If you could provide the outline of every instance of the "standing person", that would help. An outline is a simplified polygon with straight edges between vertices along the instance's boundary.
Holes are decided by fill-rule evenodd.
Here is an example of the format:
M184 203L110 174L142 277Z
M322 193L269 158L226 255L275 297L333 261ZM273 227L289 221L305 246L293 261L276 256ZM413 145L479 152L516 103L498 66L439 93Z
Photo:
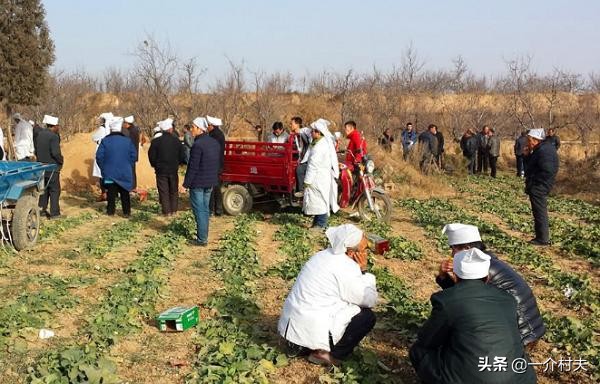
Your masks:
M476 173L480 173L485 172L487 175L489 155L488 146L488 142L489 126L484 125L481 131L476 135L478 144L477 159L477 166Z
M350 223L329 228L326 232L330 247L313 255L304 265L285 301L278 323L278 332L286 341L290 354L296 356L308 355L308 360L314 364L329 365L336 364L350 355L353 350L374 327L376 319L372 310L378 299L375 276L367 272L367 239L362 231Z
M140 132L139 128L134 123L134 117L135 116L131 115L124 118L123 123L123 132L125 136L129 137L133 144L136 150L136 155L139 159L139 154ZM137 181L136 166L137 160L133 165L132 171L133 173L133 191L135 191L137 187Z
M436 136L438 144L437 154L436 158L436 162L440 170L444 169L443 159L444 151L445 151L444 146L445 142L444 141L444 137L441 131L436 127Z
M417 141L417 134L413 127L413 124L410 122L408 122L405 129L403 130L401 135L403 151L403 159L406 160L410 154L414 146Z
M39 162L58 165L55 171L45 172L44 178L45 188L42 194L40 195L38 204L43 213L50 219L61 217L60 206L60 195L61 191L60 180L60 173L64 160L61 152L59 131L60 129L58 118L50 115L45 115L42 123L46 125L46 129L42 129L38 134L36 141L35 153ZM48 202L50 203L50 212L47 212Z
M475 172L476 163L477 143L477 139L475 133L469 128L463 135L460 141L460 147L463 153L463 155L467 160L467 170L469 175L473 175Z
M531 129L528 134L528 155L524 157L525 169L525 191L529 196L534 220L535 238L529 241L534 245L544 246L549 245L550 239L547 206L547 198L554 185L555 179L559 166L559 161L556 149L552 142L545 141L545 131L541 129Z
M293 139L294 145L294 149L298 151L297 159L299 160L296 170L297 191L295 194L296 197L303 197L304 179L306 173L307 163L306 154L312 141L312 134L310 128L302 126L303 122L302 117L296 116L291 119L290 125L291 127L291 133L295 135Z
M109 124L110 133L102 140L96 154L96 161L101 170L103 177L103 181L107 190L107 215L114 216L116 209L116 199L118 194L120 197L124 217L129 217L131 213L130 192L133 188L133 166L137 160L137 152L131 140L122 134L123 117L114 117Z
M99 125L97 129L93 132L92 137L92 141L96 143L96 153L103 138L107 136L110 133L109 124L111 120L114 116L111 112L106 112L99 115L98 119ZM103 182L100 168L95 159L94 161L92 175L97 178L100 186L101 193L97 200L99 202L107 200L107 191Z
M549 128L546 138L546 140L550 142L555 148L558 151L561 145L561 141L559 136L555 134L557 133L556 132L554 128Z
M33 137L33 126L18 113L14 113L13 118L15 123L14 132L14 147L16 160L21 161L33 161L35 151Z
M492 178L496 178L497 170L497 161L500 154L501 141L498 135L496 135L494 128L490 128L489 133L488 143L489 149L489 156L490 174Z
M185 124L183 128L183 138L182 143L184 150L184 155L185 159L184 164L188 164L189 160L190 152L194 140L192 135L190 131L191 129L191 125L189 124Z
M210 212L216 216L221 216L223 213L223 202L221 186L221 176L223 171L224 165L225 141L225 136L223 132L220 128L222 124L222 120L218 118L207 116L206 118L208 125L208 135L214 139L219 143L220 151L218 173L218 181L212 190L210 201Z
M527 135L528 131L523 130L521 134L515 141L514 148L514 152L516 159L516 168L517 176L523 178L525 175L524 158L524 154L527 147Z
M394 136L393 136L390 128L386 128L382 134L382 136L378 139L378 143L385 151L390 152L392 151L392 144L394 141Z
M422 382L430 384L473 383L493 384L498 383L525 384L536 383L536 376L524 350L517 323L516 301L512 295L487 284L490 266L490 256L476 248L456 252L453 259L453 272L456 277L455 285L431 296L432 311L430 316L418 332L417 340L410 349L409 356L416 373ZM524 372L515 372L511 367L512 362L520 358L526 363ZM492 369L492 365L497 362L498 357L505 360L505 369Z
M358 172L358 167L365 155L367 155L367 148L366 141L358 130L355 122L351 120L344 123L345 133L348 140L348 145L346 150L345 167L341 172L342 196L340 200L340 207L343 208L347 207L349 203L353 182L353 173Z
M506 263L501 260L494 254L486 250L486 246L481 239L479 231L476 226L458 223L454 223L445 225L442 231L448 238L448 244L451 249L451 258L442 261L435 281L443 290L456 285L456 275L452 272L453 264L453 258L458 252L476 248L490 256L489 284L511 294L517 303L517 313L518 325L523 345L534 345L544 334L546 329L532 290L524 279Z
M340 209L337 203L337 184L335 179L339 177L339 168L335 148L335 144L328 129L329 121L323 119L319 119L311 124L312 132L312 142L307 155L308 159L307 170L304 181L305 187L305 191L303 201L303 212L307 215L314 216L312 226L313 228L322 229L326 228L329 215L331 211L336 212Z
M420 146L421 153L420 166L421 171L425 174L428 174L431 165L437 157L438 151L438 142L436 134L437 132L437 127L435 124L431 124L428 126L428 130L420 134L418 139Z
M165 216L171 216L177 212L178 208L179 178L178 174L179 166L184 160L184 151L182 146L177 137L173 135L173 121L170 117L158 123L163 135L152 140L148 153L150 164L155 169L157 187L160 201L162 214Z
M218 184L218 175L220 156L220 147L218 142L207 134L208 124L205 118L201 117L197 117L193 122L191 132L194 137L194 143L190 153L190 157L183 185L185 188L189 189L190 199L197 226L197 230L196 239L192 240L192 244L200 246L206 246L208 242L209 220L209 206L212 189Z

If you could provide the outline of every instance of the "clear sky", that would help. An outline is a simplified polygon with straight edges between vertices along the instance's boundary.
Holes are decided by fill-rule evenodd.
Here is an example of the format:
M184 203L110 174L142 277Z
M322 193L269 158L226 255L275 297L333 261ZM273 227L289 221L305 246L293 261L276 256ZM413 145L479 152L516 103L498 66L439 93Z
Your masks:
M290 71L295 77L326 70L341 72L351 68L361 72L370 70L374 65L383 70L388 70L400 62L403 50L412 42L429 69L449 68L453 58L460 54L475 73L496 74L505 71L505 60L524 54L531 54L536 71L547 72L556 67L584 74L600 71L600 0L436 0L407 1L375 0L366 1L350 0L209 0L121 0L43 0L49 25L56 47L56 68L70 70L83 69L93 74L100 74L108 67L130 68L134 61L131 52L150 33L160 42L168 41L180 57L196 57L201 65L207 69L207 79L219 77L227 68L226 56L237 62L243 61L249 70Z

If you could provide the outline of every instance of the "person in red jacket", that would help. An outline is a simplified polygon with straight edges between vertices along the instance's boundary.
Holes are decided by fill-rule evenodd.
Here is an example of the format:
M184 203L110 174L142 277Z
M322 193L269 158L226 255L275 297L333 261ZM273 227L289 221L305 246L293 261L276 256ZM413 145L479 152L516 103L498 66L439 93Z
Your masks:
M348 207L353 182L352 177L353 172L358 169L358 166L367 152L366 142L361 133L357 130L355 121L347 121L344 125L347 139L349 140L346 152L345 169L342 169L341 175L342 193L339 206L343 208Z

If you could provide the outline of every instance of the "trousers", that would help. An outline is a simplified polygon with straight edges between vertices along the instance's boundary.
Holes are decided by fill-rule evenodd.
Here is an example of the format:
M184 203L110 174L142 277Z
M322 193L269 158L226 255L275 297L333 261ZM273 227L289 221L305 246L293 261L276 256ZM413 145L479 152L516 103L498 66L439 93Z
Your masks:
M61 191L60 178L60 172L54 172L52 173L46 173L44 177L45 185L45 189L43 193L39 197L38 205L42 211L46 211L49 203L50 203L50 209L49 216L56 216L60 215L60 207L59 200Z
M158 194L159 192L159 200L161 207L162 213L166 215L171 214L177 212L178 208L178 190L179 186L178 181L178 173L173 173L175 174L156 175Z
M548 195L541 193L530 193L529 195L534 221L535 239L536 239L542 242L549 242L550 238L549 229L548 213L547 208L547 201Z

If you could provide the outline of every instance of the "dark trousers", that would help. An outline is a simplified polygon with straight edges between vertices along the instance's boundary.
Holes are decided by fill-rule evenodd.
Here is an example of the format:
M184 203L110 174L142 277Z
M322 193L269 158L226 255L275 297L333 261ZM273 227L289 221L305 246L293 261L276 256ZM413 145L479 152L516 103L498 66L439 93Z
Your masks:
M373 328L376 322L376 317L372 310L368 308L361 308L361 312L353 317L347 327L341 339L334 346L331 334L329 335L330 355L337 360L342 360L346 358L352 353L354 349L360 342ZM309 349L287 341L288 355L291 357L304 356L310 353Z
M467 166L468 174L471 175L475 173L476 163L476 155L474 154L471 155L466 157L467 161Z
M162 175L156 175L158 194L159 192L159 201L161 205L161 209L163 214L171 214L177 212L178 208L178 173Z
M136 167L136 163L134 163L132 167L133 184L133 189L134 191L137 187L137 182Z
M312 227L316 227L325 228L327 227L328 215L326 214L321 214L319 215L315 215L313 219Z
M42 211L46 211L48 206L48 201L50 204L50 210L49 214L51 217L60 215L60 209L59 200L61 191L60 180L60 172L55 172L51 174L45 174L44 178L45 182L45 188L44 192L40 195L39 199L38 204Z
M489 162L491 173L490 172L491 177L495 178L497 173L497 162L498 158L499 157L490 155L489 158Z
M105 185L107 192L107 215L114 215L116 208L116 201L117 195L120 195L121 202L123 213L124 215L129 216L131 213L130 195L128 191L117 184L113 182L113 183Z
M542 242L549 242L550 238L549 231L549 226L547 206L547 194L531 193L529 195L534 220L535 238L536 239Z
M516 158L516 162L517 176L524 176L524 160L523 156L519 155L517 155Z
M223 215L223 200L221 188L220 174L219 176L219 180L218 184L214 187L212 189L209 205L209 210L216 215Z
M488 164L489 156L487 151L482 150L478 150L477 155L477 168L476 172L479 173L483 172L487 173L488 169Z
M296 169L297 190L299 191L303 191L304 187L304 181L306 173L308 162L303 163L299 164L298 165Z

